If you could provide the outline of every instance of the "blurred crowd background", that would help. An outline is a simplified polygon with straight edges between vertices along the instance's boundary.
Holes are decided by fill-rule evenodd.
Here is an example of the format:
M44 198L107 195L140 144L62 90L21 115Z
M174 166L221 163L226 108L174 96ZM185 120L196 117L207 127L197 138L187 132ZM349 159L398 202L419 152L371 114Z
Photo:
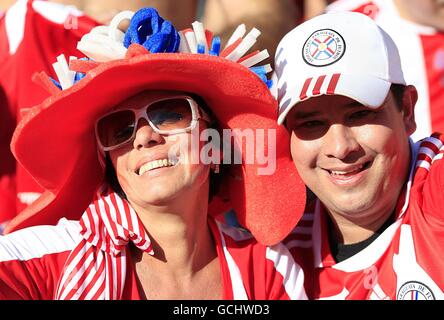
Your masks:
M426 136L433 131L444 132L444 0L438 0L240 0L56 0L52 1L32 0L0 0L0 226L6 223L38 198L42 190L14 159L9 147L15 127L30 107L40 102L49 95L31 80L33 73L43 71L54 77L52 64L60 54L80 56L76 46L82 35L98 24L107 24L117 12L124 10L136 10L143 7L154 7L179 30L187 28L196 20L202 21L205 27L222 38L222 43L226 42L238 25L245 22L248 30L254 27L263 32L256 45L257 49L268 49L272 62L276 48L281 38L297 25L308 19L325 12L344 11L357 11L374 19L393 37L399 48L407 82L417 86L420 97L416 113L418 128L417 133L411 137L415 140Z
M245 23L247 27L255 27L263 32L258 47L268 48L271 53L276 46L279 39L298 24L303 21L322 13L327 5L334 1L324 0L130 0L126 1L116 0L52 0L51 2L62 4L68 6L74 6L99 23L106 24L111 20L114 15L123 10L130 10L135 11L143 7L155 7L163 17L171 21L176 28L180 30L187 28L196 20L202 21L206 28L221 36L222 40L227 39L239 24ZM0 0L0 10L4 12L14 4L16 0Z

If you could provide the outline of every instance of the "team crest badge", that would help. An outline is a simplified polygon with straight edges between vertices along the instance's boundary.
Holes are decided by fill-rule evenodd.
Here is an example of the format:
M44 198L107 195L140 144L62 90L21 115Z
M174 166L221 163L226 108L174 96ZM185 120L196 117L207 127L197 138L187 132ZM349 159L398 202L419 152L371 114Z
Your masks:
M342 36L334 30L327 29L315 31L307 40L303 48L303 58L306 63L312 66L319 67L324 67L335 63L341 59L345 53L346 45Z
M399 290L397 296L397 300L435 300L435 297L432 291L424 284L420 282L414 281L410 281L403 284Z

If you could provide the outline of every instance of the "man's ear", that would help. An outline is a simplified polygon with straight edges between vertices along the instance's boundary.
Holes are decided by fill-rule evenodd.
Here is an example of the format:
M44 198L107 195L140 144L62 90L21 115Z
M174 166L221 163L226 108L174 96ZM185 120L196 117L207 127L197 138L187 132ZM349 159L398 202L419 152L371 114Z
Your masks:
M418 94L416 88L411 85L407 85L404 91L402 102L403 106L402 107L403 117L406 131L408 135L412 135L415 131L417 126L416 126L414 109L418 99Z

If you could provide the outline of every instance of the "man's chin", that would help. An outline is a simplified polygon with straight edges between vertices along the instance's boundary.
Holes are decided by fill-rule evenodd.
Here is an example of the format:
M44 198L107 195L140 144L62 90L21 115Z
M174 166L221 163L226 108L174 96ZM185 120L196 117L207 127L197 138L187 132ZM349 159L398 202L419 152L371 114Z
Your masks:
M336 212L342 216L347 217L358 217L367 215L367 212L372 209L373 205L376 202L369 199L359 195L353 198L349 197L342 199L337 199L330 201L330 205L327 205L327 202L323 202L331 212L332 211Z

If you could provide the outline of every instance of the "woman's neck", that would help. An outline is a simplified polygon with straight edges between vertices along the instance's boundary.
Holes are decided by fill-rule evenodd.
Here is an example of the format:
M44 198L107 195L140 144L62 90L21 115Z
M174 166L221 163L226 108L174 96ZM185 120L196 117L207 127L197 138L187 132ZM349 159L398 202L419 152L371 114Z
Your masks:
M208 203L201 198L184 192L181 196L175 199L166 205L158 206L148 206L142 207L135 204L133 206L146 229L153 244L154 256L155 258L164 262L174 270L183 271L182 268L189 268L190 272L195 266L197 260L209 255L213 250L214 246L207 220L208 216ZM193 194L196 195L202 195L201 191Z
M216 248L207 219L208 201L184 195L183 199L177 199L181 205L176 204L157 208L142 208L133 206L146 229L152 242L154 255L150 256L137 250L133 253L133 259L141 286L146 294L151 299L172 299L195 298L202 299L221 298L222 287L219 262L217 258ZM209 286L214 290L211 292L205 290L205 286Z

